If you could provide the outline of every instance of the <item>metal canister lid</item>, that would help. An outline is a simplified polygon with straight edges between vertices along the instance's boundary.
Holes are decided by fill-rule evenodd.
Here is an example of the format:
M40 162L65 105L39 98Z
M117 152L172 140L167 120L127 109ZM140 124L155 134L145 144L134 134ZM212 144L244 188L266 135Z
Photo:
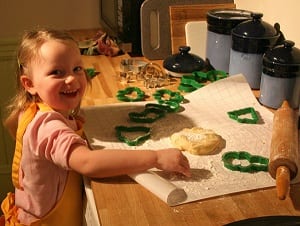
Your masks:
M263 13L252 13L251 15L252 19L241 23L236 26L232 31L232 49L240 52L251 53L264 53L268 49L275 45L281 33L273 26L266 22L262 21Z
M240 23L247 20L251 19L251 12L249 11L238 9L215 9L207 12L207 29L215 33L230 35L233 28Z
M287 78L291 77L300 76L300 49L294 47L295 43L294 42L289 40L285 40L282 45L275 46L274 48L270 49L264 54L263 59L263 72L268 75L275 77L282 77Z

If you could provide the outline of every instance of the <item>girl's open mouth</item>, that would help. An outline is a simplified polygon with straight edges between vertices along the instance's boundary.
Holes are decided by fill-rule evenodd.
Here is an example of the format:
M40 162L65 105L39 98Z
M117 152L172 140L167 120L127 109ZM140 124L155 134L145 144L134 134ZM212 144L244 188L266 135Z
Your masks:
M69 97L73 97L78 96L76 95L80 92L77 90L66 90L68 91L64 91L60 93L62 94Z

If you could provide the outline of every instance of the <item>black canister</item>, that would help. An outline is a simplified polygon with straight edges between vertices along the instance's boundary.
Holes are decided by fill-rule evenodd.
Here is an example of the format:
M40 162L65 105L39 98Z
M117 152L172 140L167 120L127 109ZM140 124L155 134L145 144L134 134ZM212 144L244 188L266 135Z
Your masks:
M300 49L296 48L293 41L285 40L282 45L277 46L269 50L264 54L263 59L263 69L261 79L260 94L259 101L264 105L275 109L279 108L284 100L287 100L292 108L298 108L300 103Z
M276 45L281 33L279 30L279 25L277 29L271 25L265 22L261 19L263 15L262 13L251 13L252 19L241 23L235 27L232 31L232 47L230 53L229 75L233 75L242 73L246 78L249 84L252 89L259 89L260 85L262 69L262 62L263 54L270 48Z
M229 65L231 44L231 30L240 23L246 20L251 19L251 12L249 11L237 9L215 9L207 12L207 28L206 51L206 57L214 68L218 70L222 70L228 73L229 69Z

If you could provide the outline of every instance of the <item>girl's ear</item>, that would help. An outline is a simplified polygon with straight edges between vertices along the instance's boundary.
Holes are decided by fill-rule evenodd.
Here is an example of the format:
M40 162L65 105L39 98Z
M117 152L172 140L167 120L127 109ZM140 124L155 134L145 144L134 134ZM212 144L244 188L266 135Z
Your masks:
M36 91L32 81L27 75L21 75L20 77L20 81L25 90L31 94L32 95L36 95L37 92Z

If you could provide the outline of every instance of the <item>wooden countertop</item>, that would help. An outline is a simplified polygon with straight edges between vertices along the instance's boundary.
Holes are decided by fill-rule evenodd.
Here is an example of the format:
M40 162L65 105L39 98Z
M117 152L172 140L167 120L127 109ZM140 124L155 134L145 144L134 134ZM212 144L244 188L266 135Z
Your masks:
M100 224L104 226L111 225L142 226L147 225L182 226L186 225L190 226L197 225L223 225L231 222L249 218L273 215L296 215L300 216L300 185L291 185L290 195L287 199L282 201L277 198L275 188L246 192L218 197L181 205L174 207L170 207L140 185L127 176L121 176L112 178L100 179L95 179L91 181L91 185L93 192L99 218ZM115 103L119 101L115 97L117 91L128 86L138 86L147 91L141 83L121 84L119 76L119 69L120 59L129 58L128 54L116 57L94 56L82 56L85 66L94 68L100 73L92 79L92 85L88 90L82 102L82 106L90 106ZM173 79L170 86L165 88L176 90L178 83L178 79ZM258 95L258 91L254 91L255 95ZM155 62L161 64L161 60Z

